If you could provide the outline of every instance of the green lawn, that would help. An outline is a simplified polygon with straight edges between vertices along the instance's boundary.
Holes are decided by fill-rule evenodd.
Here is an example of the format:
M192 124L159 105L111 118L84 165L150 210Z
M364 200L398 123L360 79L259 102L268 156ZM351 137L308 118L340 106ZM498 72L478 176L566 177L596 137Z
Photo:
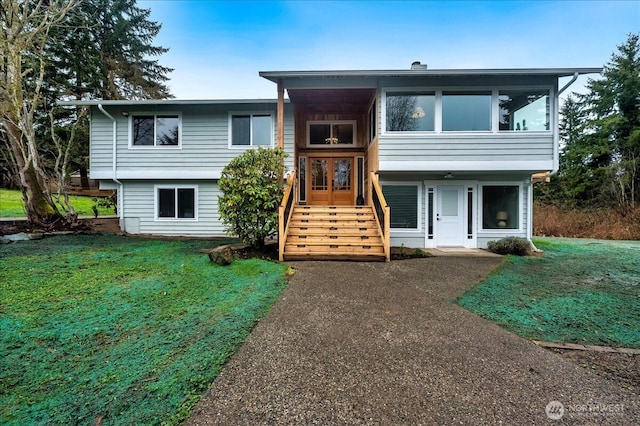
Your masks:
M458 299L458 304L487 318L526 338L546 341L640 348L640 242L546 238L533 240L537 247L546 251L542 257L509 257L505 265Z
M265 314L285 286L286 265L259 260L239 260L227 267L217 266L198 250L218 243L203 241L165 241L111 235L99 236L79 235L0 245L0 399L0 424L95 424L100 418L103 425L158 424L177 424L183 420L261 316Z
M20 191L0 188L0 218L15 217L25 217L22 198ZM92 207L95 203L93 197L83 196L70 196L70 201L79 216L89 216L93 217L94 213ZM98 207L98 212L99 216L110 216L115 214L113 209ZM61 212L64 212L61 207Z

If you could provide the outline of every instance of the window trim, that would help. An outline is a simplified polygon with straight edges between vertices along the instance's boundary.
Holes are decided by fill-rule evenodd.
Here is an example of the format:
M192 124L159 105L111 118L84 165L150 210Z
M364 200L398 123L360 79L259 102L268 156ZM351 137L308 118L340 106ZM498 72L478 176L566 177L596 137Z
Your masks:
M368 145L372 145L374 141L378 139L379 132L378 129L378 119L377 121L379 111L378 100L377 95L376 95L370 105L368 111L368 121L369 119L368 127L369 131L368 138L369 138Z
M552 86L507 86L505 87L498 87L494 92L497 113L495 126L496 126L495 132L499 134L534 134L548 134L553 132L553 117L555 116L554 107L554 96L555 94ZM500 91L546 91L548 98L548 106L549 126L549 130L529 130L525 131L521 130L500 130L500 100L499 102Z
M228 149L246 150L247 149L255 149L259 147L273 148L275 144L275 137L274 133L275 129L274 122L274 113L270 111L230 111L228 114ZM250 139L250 145L233 145L233 116L248 116L251 118ZM270 139L270 143L267 145L254 145L253 140L253 116L268 116L270 119L271 129L269 133Z
M524 193L523 191L524 185L520 182L490 181L492 182L483 182L479 183L476 197L478 205L477 211L478 215L476 222L477 222L477 230L478 234L486 234L493 233L509 235L508 234L525 232L524 225ZM518 228L483 228L484 216L484 186L503 186L518 187Z
M515 134L540 135L551 135L554 131L554 117L557 113L554 107L557 96L552 85L535 85L531 86L515 85L500 86L471 86L467 87L453 86L441 86L437 87L427 86L419 86L413 87L407 86L397 87L389 86L381 89L379 112L380 119L378 136L402 136L411 137L431 135L446 136L479 135L511 135ZM539 90L548 92L549 102L550 129L542 131L524 131L499 130L499 92L507 90ZM442 131L442 100L443 92L458 92L462 94L476 92L491 92L491 129L480 131ZM386 116L387 92L405 92L409 93L422 92L433 92L435 96L434 131L386 131Z
M417 228L396 228L390 227L390 231L392 231L395 233L422 233L423 225L423 214L422 210L423 206L423 185L421 181L381 181L380 184L381 190L383 186L413 186L417 187Z
M348 148L356 147L358 142L357 137L357 120L310 120L306 122L306 147L310 148L325 149ZM353 128L353 143L349 144L330 144L318 145L310 143L310 126L313 124L328 124L332 126L336 124L352 124Z
M179 184L156 184L154 187L154 221L161 222L171 221L188 222L197 222L199 213L198 203L199 197L199 185ZM177 205L178 189L194 189L194 218L181 218L177 217L178 207ZM175 205L176 217L159 217L159 189L172 189L176 190L174 199Z
M168 149L182 149L182 113L173 111L161 112L153 112L137 111L129 113L128 122L128 149L161 149L163 150ZM157 145L157 126L156 121L159 116L176 116L178 119L178 145ZM134 145L133 136L133 121L134 117L154 117L154 137L153 135L154 145Z

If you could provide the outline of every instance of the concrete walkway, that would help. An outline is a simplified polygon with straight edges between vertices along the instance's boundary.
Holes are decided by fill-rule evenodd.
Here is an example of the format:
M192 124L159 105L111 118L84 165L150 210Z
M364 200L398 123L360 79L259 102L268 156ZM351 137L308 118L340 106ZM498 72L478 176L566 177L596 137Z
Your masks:
M500 258L447 256L379 263L333 262L307 262L291 263L297 271L285 292L231 360L196 408L187 425L279 424L514 424L553 424L544 410L551 401L560 401L549 406L551 417L562 415L562 424L640 424L638 397L613 383L493 324L455 305L452 301L498 265Z

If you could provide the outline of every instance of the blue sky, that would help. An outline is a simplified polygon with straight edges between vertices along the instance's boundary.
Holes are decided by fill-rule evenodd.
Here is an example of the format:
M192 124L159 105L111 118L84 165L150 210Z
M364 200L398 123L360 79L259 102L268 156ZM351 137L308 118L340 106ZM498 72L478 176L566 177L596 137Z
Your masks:
M640 31L640 1L600 1L596 0L534 1L304 1L139 0L139 7L152 9L151 18L164 26L154 42L171 50L160 58L161 64L174 68L169 84L172 92L178 99L276 98L276 86L258 76L258 72L279 70L408 69L412 61L420 60L432 69L459 68L597 67L604 66L618 46L625 42L628 33ZM580 90L581 79L571 90Z

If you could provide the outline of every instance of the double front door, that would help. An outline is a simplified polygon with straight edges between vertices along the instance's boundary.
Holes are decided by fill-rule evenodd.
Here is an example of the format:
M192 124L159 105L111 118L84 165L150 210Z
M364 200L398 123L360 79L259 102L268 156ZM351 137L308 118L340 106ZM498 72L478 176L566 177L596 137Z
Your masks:
M324 157L309 157L309 204L316 205L355 205L354 184L354 157Z

